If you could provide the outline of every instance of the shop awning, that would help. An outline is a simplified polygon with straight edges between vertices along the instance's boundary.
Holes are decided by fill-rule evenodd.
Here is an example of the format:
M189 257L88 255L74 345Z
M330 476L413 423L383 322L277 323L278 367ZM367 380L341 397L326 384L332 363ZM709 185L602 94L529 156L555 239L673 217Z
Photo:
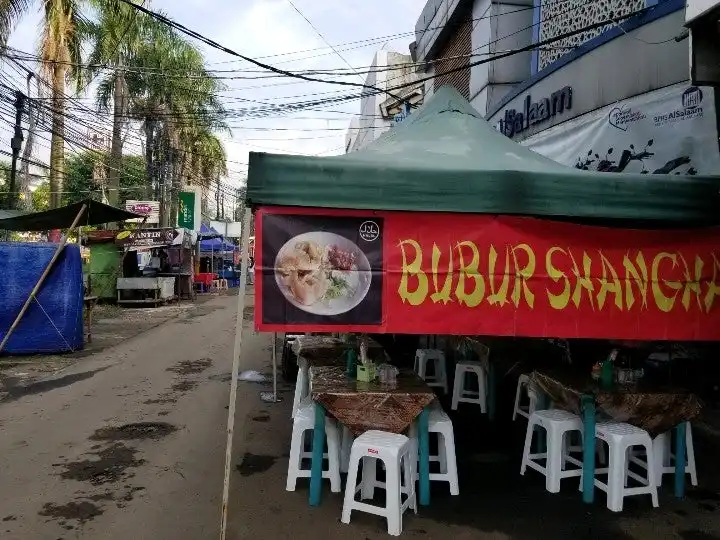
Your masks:
M593 220L642 220L707 224L720 222L720 176L691 176L601 173L566 167L517 144L497 131L479 115L471 105L451 87L443 87L401 124L363 150L339 156L321 157L251 153L248 177L248 198L253 206L291 206L360 209L502 214Z
M114 222L118 222L133 218L144 218L139 214L130 212L92 200L88 199L55 209L41 212L26 214L0 219L0 230L21 231L42 231L69 228L79 213L83 205L87 206L79 222L79 226L88 226Z

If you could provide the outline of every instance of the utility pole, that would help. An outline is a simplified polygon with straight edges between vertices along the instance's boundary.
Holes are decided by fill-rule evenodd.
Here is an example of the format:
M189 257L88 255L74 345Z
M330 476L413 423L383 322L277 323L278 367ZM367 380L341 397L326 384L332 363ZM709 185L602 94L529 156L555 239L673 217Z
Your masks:
M14 131L14 135L11 140L12 160L9 184L9 192L7 205L8 209L15 209L16 203L16 184L17 162L22 145L23 139L23 134L21 125L25 102L25 96L21 91L16 91L16 98L15 103L16 113Z

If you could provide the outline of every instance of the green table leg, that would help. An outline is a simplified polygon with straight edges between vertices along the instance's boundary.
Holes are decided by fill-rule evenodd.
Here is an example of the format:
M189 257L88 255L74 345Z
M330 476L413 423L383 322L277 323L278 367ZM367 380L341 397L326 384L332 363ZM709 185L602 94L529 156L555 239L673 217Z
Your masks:
M429 412L426 407L420 414L418 418L418 430L419 474L419 504L425 506L430 505L429 452Z
M313 434L312 450L311 473L309 496L309 501L311 506L317 506L321 503L322 487L322 478L323 460L325 437L325 411L321 404L314 403L315 417L315 422Z
M687 425L685 421L676 426L675 455L675 485L674 489L676 498L683 498L685 490L686 449L686 433Z
M584 502L590 504L594 502L595 451L596 442L595 431L595 420L596 410L594 396L584 395L581 398L581 403L583 422L583 477L582 475L583 499Z

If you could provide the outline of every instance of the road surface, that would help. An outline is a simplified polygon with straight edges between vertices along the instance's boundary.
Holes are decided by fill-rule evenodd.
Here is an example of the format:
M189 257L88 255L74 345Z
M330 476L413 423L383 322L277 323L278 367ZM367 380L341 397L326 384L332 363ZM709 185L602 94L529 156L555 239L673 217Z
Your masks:
M0 538L7 540L111 539L192 540L218 537L227 412L237 296L217 297L191 311L141 335L83 359L46 380L0 392ZM243 368L267 368L269 338L246 329ZM238 401L239 429L247 413L245 403L257 402L259 386L245 383Z

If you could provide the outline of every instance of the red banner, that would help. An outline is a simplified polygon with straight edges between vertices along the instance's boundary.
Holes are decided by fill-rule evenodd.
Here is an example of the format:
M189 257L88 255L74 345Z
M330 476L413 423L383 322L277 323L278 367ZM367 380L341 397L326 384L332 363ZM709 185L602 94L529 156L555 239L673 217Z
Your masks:
M720 340L720 229L713 228L686 230L636 230L598 227L520 217L482 215L352 211L317 209L261 208L256 214L256 329L263 331L295 331L481 335L658 340Z

